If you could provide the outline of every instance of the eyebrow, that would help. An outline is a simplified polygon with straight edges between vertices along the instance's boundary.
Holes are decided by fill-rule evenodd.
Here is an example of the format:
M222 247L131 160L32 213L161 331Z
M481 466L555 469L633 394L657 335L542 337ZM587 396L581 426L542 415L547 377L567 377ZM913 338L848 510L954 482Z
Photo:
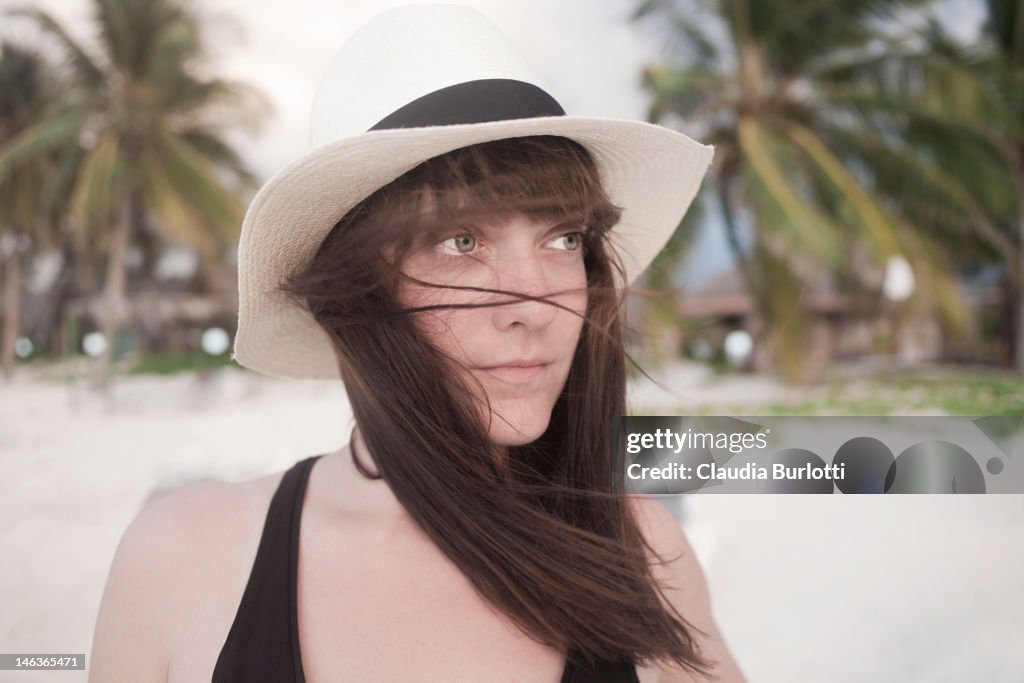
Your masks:
M573 215L560 217L556 219L539 219L535 221L537 231L544 231L549 232L584 223L582 216ZM484 232L505 228L510 221L500 222L502 223L484 222L467 221L458 223L458 227L464 227L478 230Z

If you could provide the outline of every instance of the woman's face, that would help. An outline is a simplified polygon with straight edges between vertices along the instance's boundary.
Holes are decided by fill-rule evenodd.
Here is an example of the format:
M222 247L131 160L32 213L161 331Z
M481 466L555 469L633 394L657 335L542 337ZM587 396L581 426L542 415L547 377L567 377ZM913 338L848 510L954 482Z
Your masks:
M488 288L546 297L576 313L536 301L526 301L499 294L427 287L406 281L399 295L401 305L412 307L441 304L514 302L499 306L435 310L417 314L418 327L431 343L465 367L471 377L463 380L471 392L479 392L478 380L491 404L491 416L483 415L491 440L499 446L523 445L538 439L547 428L555 401L565 384L580 334L587 300L581 226L577 223L536 222L519 213L506 222L493 222L420 239L410 252L401 270L411 277L436 284Z

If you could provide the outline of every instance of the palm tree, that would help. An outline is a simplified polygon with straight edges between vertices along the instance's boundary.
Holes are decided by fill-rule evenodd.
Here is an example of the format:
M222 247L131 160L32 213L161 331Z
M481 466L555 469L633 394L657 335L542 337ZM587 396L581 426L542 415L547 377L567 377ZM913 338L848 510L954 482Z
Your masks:
M671 125L680 121L717 149L709 183L763 329L755 330L784 376L792 379L802 376L808 318L800 302L806 284L824 266L857 301L878 302L882 274L891 257L907 258L919 284L909 305L937 310L948 330L961 335L971 328L971 314L940 242L884 196L875 167L866 159L854 164L849 152L865 146L884 149L899 132L897 125L876 126L865 109L863 93L849 88L850 74L884 56L888 41L872 22L921 4L922 0L851 0L794 3L783 0L646 0L634 13L635 21L650 17L665 29L678 58L645 69L644 83L652 94L650 120ZM749 255L741 246L740 225L747 219L755 236ZM897 102L894 93L871 93Z
M55 238L52 221L56 183L62 178L55 154L33 156L10 168L0 185L0 265L3 269L3 327L0 333L0 366L5 377L13 373L16 340L20 330L22 262L33 246L39 247ZM0 46L0 145L13 139L27 129L33 121L48 116L53 109L60 86L57 73L41 54L25 46L5 40Z
M1015 366L1018 374L1024 375L1024 3L1020 0L988 0L989 18L984 29L995 46L993 70L998 91L1006 97L1002 100L1006 116L1000 120L1010 124L1004 131L1004 144L997 146L1003 152L1013 180L1016 200L1016 215L1011 217L1009 223L1016 223L1016 252L1009 257L1016 263L1011 264L1010 272L1016 272L1016 284Z
M237 241L243 206L238 193L254 179L221 134L225 125L256 125L265 102L256 92L240 84L203 75L205 52L198 18L179 0L93 0L97 37L95 50L88 50L73 39L53 17L39 9L16 9L13 14L31 18L58 43L74 68L76 86L66 94L72 105L61 115L42 120L15 138L0 153L0 179L12 163L69 140L80 140L85 149L70 198L70 212L78 247L103 253L106 262L99 323L109 346L98 372L99 385L106 386L109 362L116 351L118 331L128 316L126 293L126 257L140 220L152 213L169 240L185 242L195 249L212 281L223 266L222 253Z
M900 117L897 134L883 146L862 139L846 146L843 154L855 163L870 167L886 200L894 204L917 225L928 226L938 241L946 244L958 271L967 273L993 263L1000 265L1017 300L1015 367L1024 375L1024 147L1024 12L1020 0L991 0L987 36L972 45L963 45L950 37L934 19L919 34L916 49L886 55L837 75L843 85L835 90L845 101L857 104L876 127L883 128L895 115Z

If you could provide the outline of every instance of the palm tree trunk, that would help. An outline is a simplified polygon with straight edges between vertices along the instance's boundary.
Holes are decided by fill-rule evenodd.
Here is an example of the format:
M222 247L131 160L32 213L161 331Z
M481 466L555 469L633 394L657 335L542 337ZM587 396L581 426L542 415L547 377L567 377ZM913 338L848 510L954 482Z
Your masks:
M1019 235L1019 242L1015 256L1017 260L1016 267L1011 266L1010 272L1012 278L1016 269L1015 286L1017 295L1016 300L1016 319L1014 329L1015 342L1014 347L1014 364L1017 375L1024 376L1024 141L1019 141L1011 146L1012 151L1010 161L1010 165L1018 191L1018 215L1017 219Z
M1021 244L1017 256L1019 260L1018 266L1019 272L1017 287L1015 344L1015 367L1018 375L1024 376L1024 208L1021 208L1018 223ZM1024 182L1018 178L1018 192L1019 202L1024 202Z
M109 387L110 367L117 351L118 334L122 325L127 318L127 305L125 293L126 267L126 256L130 238L133 214L133 193L127 192L122 199L118 217L113 226L107 258L105 280L100 309L100 323L101 331L107 343L107 349L100 357L97 369L97 388L106 391Z
M765 350L769 334L768 325L771 319L764 302L761 290L757 283L753 259L745 253L740 242L738 228L730 192L732 177L726 177L718 184L716 194L723 219L728 244L741 277L743 285L751 304L749 316L744 320L744 327L751 336L754 346L753 371L762 372L770 370L773 365Z
M750 262L740 243L738 227L735 222L735 217L729 192L732 182L730 178L725 178L718 184L716 193L726 232L727 241L746 289L753 303L756 298L757 288L755 284Z
M7 259L3 269L3 328L0 334L0 363L3 375L6 379L10 379L13 374L15 358L15 344L20 326L20 256L16 247Z

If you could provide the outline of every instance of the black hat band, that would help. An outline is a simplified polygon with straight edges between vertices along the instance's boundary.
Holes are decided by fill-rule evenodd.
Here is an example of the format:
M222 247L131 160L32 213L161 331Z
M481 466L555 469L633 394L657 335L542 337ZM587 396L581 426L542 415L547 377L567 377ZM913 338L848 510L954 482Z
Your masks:
M480 123L495 121L565 115L565 111L554 98L542 89L530 83L511 79L481 79L457 84L437 90L412 101L387 116L369 129L373 130Z

